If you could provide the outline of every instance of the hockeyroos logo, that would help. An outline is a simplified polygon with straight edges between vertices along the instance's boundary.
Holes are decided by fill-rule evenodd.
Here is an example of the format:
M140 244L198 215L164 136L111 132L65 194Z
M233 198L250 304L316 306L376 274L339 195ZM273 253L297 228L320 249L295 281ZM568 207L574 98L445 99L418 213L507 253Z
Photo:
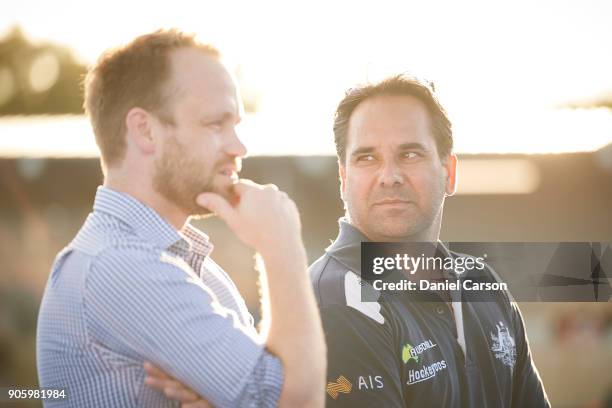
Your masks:
M406 365L412 359L415 363L419 363L419 356L426 351L437 346L431 340L427 340L413 347L410 343L406 343L402 349L402 360Z
M431 379L436 376L438 372L446 369L447 365L445 360L441 360L426 366L424 365L420 370L411 369L408 373L408 378L407 385L411 385L417 383Z

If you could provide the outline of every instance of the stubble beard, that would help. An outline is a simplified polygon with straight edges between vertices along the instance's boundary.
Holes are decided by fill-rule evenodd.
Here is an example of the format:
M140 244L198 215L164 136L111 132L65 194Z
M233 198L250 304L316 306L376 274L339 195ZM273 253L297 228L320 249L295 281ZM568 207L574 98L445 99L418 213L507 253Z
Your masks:
M382 214L374 214L367 208L357 209L345 202L345 206L350 223L356 226L370 239L392 242L393 241L429 241L438 239L439 227L444 201L444 193L443 186L439 186L433 194L431 206L426 208L421 208L415 204L410 214L406 214L404 217L390 216ZM408 200L414 198L408 193L401 195L401 198Z
M204 173L202 164L192 157L189 151L178 142L175 137L169 137L164 145L162 157L155 164L155 173L153 177L153 188L167 200L189 216L199 218L211 215L209 211L196 204L196 197L203 192L212 192L220 195L227 199L232 195L232 186L220 188L214 184L214 178L217 173L217 163L210 169L208 173Z

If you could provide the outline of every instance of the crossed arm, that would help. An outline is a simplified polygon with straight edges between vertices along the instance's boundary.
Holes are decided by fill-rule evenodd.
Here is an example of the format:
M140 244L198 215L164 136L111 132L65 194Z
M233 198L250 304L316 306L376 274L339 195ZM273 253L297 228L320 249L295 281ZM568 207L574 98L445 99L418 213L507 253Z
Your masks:
M204 193L198 197L198 204L216 213L243 242L252 247L261 254L265 269L264 290L263 325L267 329L261 334L265 341L263 353L267 366L274 366L277 358L282 366L283 381L277 402L279 406L296 407L319 407L324 405L324 394L326 363L326 350L322 326L315 299L306 270L306 256L301 237L301 227L297 208L287 195L274 186L260 186L248 181L241 181L233 187L237 197L237 204L231 204L216 194ZM163 390L167 396L195 407L204 407L217 404L210 396L224 400L224 396L211 391L205 379L195 378L189 381L164 366L160 366L179 381L174 380L153 367L147 366L148 383L155 388ZM200 370L211 370L206 359L200 359L196 362L190 360L189 365L201 365ZM181 370L183 363L175 361L167 361L169 367ZM226 380L214 378L221 388L231 386ZM225 367L217 367L213 372L223 372ZM218 359L227 353L214 353ZM185 308L177 308L180 314L184 314ZM191 323L196 320L181 316ZM197 399L198 394L209 400Z

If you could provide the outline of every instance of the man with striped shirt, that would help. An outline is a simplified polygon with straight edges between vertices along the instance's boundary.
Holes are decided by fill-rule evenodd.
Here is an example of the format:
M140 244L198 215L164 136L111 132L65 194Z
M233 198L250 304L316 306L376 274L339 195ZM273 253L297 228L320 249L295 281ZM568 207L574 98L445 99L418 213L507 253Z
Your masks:
M37 353L40 387L67 389L67 399L44 402L49 406L98 407L164 407L176 404L168 396L146 383L144 365L147 360L184 383L216 407L323 406L325 373L325 344L316 304L309 282L298 211L292 201L275 187L238 179L241 159L247 152L235 133L241 110L234 82L220 61L219 52L176 30L159 31L139 37L124 47L105 53L86 76L85 104L101 154L104 182L96 194L92 212L73 241L56 258L44 295L38 319ZM260 252L265 268L264 331L258 334L244 302L230 278L209 257L213 247L206 235L189 224L189 217L217 213L240 239Z

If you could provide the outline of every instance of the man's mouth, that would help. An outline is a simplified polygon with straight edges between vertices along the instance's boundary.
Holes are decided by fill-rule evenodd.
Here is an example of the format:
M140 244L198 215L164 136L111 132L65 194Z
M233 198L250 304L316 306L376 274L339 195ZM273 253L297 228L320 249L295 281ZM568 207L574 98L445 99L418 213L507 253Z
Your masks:
M395 198L385 198L374 203L375 206L401 206L410 204L413 201L403 199Z

